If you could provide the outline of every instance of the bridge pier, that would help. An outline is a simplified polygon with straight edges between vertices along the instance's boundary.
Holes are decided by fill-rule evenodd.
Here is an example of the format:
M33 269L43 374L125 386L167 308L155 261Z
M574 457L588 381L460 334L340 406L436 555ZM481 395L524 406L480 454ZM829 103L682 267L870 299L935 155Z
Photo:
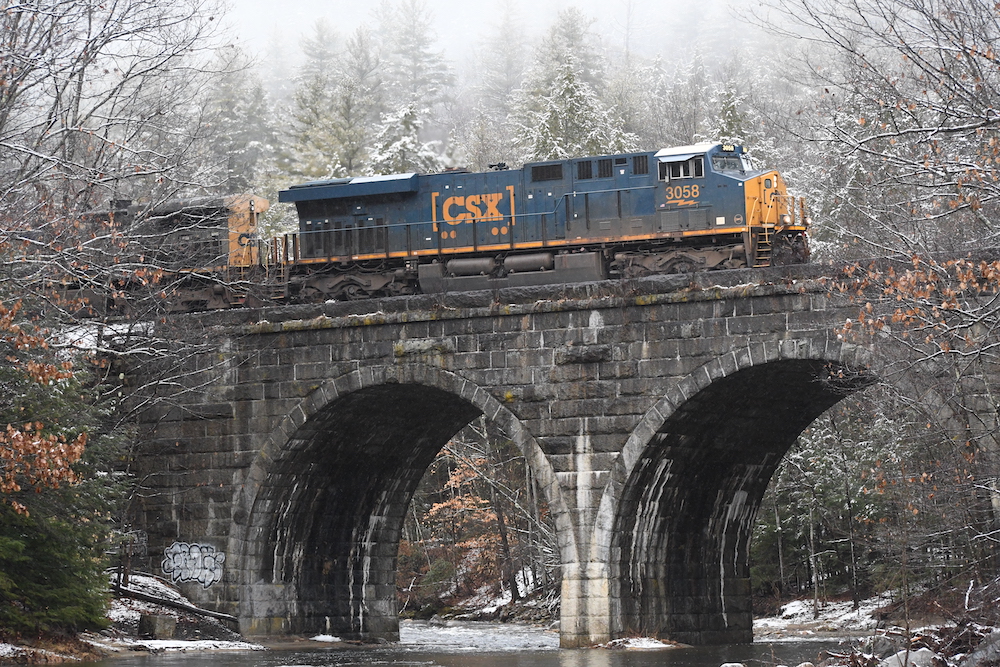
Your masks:
M800 431L858 384L838 384L832 369L863 366L863 353L838 341L835 329L847 316L829 303L824 283L809 279L814 266L536 288L188 315L190 330L214 334L215 348L189 358L188 388L145 413L145 445L138 471L150 491L141 498L138 523L148 533L154 571L162 554L179 543L226 554L219 579L176 580L196 603L237 615L246 634L332 634L359 639L399 637L395 595L396 554L405 512L423 472L446 441L479 415L510 437L524 456L555 520L562 579L561 644L578 648L637 633L696 644L743 642L752 639L748 552L754 517L771 474Z
M564 563L562 567L562 576L560 618L560 644L562 648L579 648L607 642L612 639L609 600L609 582L606 563Z

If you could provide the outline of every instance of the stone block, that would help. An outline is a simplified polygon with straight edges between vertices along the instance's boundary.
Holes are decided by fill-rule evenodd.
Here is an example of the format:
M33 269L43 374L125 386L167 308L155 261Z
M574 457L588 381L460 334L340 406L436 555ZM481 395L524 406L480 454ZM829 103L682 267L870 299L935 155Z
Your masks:
M172 616L153 614L141 614L139 619L138 630L138 634L140 638L145 639L164 640L173 638L176 630L176 618Z

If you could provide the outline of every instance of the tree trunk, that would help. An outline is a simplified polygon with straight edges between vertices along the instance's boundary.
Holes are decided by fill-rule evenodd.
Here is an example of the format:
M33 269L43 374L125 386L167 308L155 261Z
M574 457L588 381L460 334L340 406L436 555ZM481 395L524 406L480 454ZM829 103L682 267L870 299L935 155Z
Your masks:
M779 597L784 591L784 586L785 580L783 556L782 529L777 500L777 491L775 491L774 500L774 509L776 532L779 575Z
M819 581L815 543L815 533L813 515L813 509L810 505L809 514L809 560L812 573L813 597L813 617L818 619L819 613Z
M521 596L513 570L513 563L503 511L499 502L494 488L491 485L491 503L497 518L498 528L501 540L502 552L502 566L503 574L511 591L513 601L521 600Z

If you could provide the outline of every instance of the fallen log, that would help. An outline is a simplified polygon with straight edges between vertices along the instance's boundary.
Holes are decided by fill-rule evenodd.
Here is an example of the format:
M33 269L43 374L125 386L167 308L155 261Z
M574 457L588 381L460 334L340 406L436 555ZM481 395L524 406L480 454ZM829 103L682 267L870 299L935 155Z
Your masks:
M219 612L203 609L186 603L159 597L140 591L123 586L115 586L114 588L116 595L161 605L194 614L203 616L230 623L238 628L238 619L234 616Z

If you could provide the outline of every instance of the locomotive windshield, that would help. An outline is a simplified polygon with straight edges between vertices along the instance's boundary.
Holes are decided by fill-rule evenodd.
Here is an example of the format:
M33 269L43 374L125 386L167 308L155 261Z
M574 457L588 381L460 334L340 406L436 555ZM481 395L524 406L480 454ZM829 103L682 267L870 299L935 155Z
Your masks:
M712 157L712 166L714 171L719 172L733 172L744 173L752 169L752 167L744 155L716 155Z

